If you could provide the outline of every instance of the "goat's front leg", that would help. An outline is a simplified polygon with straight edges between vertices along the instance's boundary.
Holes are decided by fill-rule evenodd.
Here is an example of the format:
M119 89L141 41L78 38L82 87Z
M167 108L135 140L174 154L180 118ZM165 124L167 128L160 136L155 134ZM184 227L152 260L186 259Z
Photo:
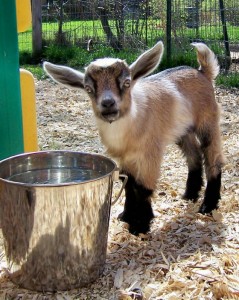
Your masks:
M139 233L147 233L150 229L150 223L154 216L153 211L151 205L151 198L153 191L136 182L135 178L128 174L128 180L125 189L126 198L124 207L124 211L118 216L119 219L129 224L129 232L137 236Z

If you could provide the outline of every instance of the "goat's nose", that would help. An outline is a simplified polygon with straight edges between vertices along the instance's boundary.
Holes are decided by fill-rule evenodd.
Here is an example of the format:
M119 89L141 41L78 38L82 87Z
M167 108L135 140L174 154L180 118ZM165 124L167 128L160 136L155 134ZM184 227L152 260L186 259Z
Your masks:
M105 98L104 100L103 98L101 105L105 108L111 108L113 105L114 107L115 101L113 98Z

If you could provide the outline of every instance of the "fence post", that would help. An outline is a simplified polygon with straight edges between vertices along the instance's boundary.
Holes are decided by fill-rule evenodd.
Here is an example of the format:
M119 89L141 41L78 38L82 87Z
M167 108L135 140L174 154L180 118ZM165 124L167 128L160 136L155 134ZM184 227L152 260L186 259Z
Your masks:
M149 3L148 4L149 0L146 0L146 9L145 20L146 22L145 26L146 24L145 29L145 41L147 47L148 45L148 17Z
M170 63L171 61L171 41L172 43L171 35L172 21L171 15L172 11L172 7L171 0L167 0L167 16L166 33L166 46L167 62Z
M226 22L225 13L224 3L223 0L219 0L220 10L222 26L223 26L224 46L225 44L225 53L227 57L230 57L229 40L228 35Z
M42 1L36 0L32 0L32 42L33 56L37 56L42 50Z

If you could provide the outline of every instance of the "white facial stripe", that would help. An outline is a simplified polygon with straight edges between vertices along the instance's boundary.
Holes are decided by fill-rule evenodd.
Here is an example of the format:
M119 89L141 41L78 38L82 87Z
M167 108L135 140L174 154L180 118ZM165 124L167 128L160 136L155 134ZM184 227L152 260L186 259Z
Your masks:
M99 67L103 67L106 68L116 63L117 62L122 62L122 60L113 58L101 58L103 59L98 59L95 61L91 63Z

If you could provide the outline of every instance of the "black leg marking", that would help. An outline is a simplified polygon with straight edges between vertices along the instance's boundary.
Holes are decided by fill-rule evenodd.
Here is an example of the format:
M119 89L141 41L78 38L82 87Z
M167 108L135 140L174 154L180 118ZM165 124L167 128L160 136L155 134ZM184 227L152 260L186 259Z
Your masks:
M199 143L193 131L190 131L189 133L182 137L180 139L177 143L184 155L185 155L188 167L188 176L187 180L185 194L184 192L183 198L189 200L196 201L199 195L199 193L203 184L202 171L203 173L202 159L202 155Z
M124 207L124 211L118 216L119 219L129 224L129 232L137 236L140 233L147 233L150 229L150 223L154 216L153 211L151 205L150 198L153 192L152 190L146 188L142 185L136 182L133 176L128 175L128 180L125 188L126 198Z
M184 199L195 201L198 199L199 193L203 184L202 171L202 166L201 166L198 168L193 170L189 170L186 186L186 190L183 196L183 200Z
M201 143L201 148L204 155L204 160L207 177L207 186L205 191L204 200L200 208L199 212L203 214L210 213L214 210L218 208L218 203L220 198L221 180L221 168L223 164L223 156L221 152L221 144L220 131L218 127L215 127L215 123L210 123L205 125L203 129L199 132L198 137Z
M208 181L206 189L205 194L204 200L200 208L199 212L203 214L210 213L211 213L211 211L218 208L218 203L220 198L221 178L221 171L217 176L216 178L213 178L209 180Z

